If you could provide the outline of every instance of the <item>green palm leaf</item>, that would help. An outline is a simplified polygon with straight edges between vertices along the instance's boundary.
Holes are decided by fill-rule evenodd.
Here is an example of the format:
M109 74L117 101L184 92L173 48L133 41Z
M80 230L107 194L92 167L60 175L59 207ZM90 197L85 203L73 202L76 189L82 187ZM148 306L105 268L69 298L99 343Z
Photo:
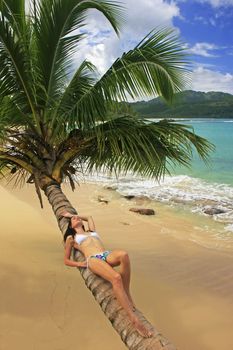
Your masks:
M7 19L11 25L12 28L17 32L18 36L21 36L25 29L25 0L1 0L0 5L0 10L1 12Z
M153 32L142 40L133 50L123 54L121 58L117 59L104 75L85 93L72 105L66 110L66 116L70 115L70 119L71 123L78 122L79 118L85 123L89 124L91 120L87 117L93 114L93 108L95 112L95 116L103 117L106 112L105 106L102 102L103 100L113 105L117 101L127 100L129 96L133 99L150 95L161 95L169 102L171 102L174 94L184 88L188 80L188 74L186 56L185 50L183 48L180 41L174 31L169 29L162 29Z
M61 92L61 88L67 76L67 73L71 67L74 50L79 42L83 38L83 34L71 34L85 25L85 21L88 10L95 9L101 12L110 22L114 30L118 33L120 19L121 17L121 8L117 3L99 0L68 0L42 0L38 5L37 10L39 14L39 18L36 22L36 33L38 49L38 62L41 68L43 79L43 84L47 92L47 97L52 104L54 100ZM46 48L44 45L46 42Z
M95 66L91 64L91 63L87 61L83 61L77 70L73 78L66 89L59 102L57 106L53 109L52 113L53 119L51 125L52 133L57 139L58 131L62 131L68 120L69 120L69 128L81 127L82 121L77 119L72 126L72 122L69 118L69 114L67 117L67 112L70 108L70 105L75 103L80 97L88 91L89 91L95 81L91 72L95 71ZM96 122L92 120L91 123ZM103 100L102 103L106 103Z
M132 172L143 176L156 178L158 180L169 172L169 166L183 165L188 166L192 158L193 148L195 148L200 156L204 161L208 161L208 155L213 149L213 145L207 142L206 140L190 131L187 126L179 124L163 121L155 123L149 123L129 115L117 117L96 127L97 128L73 132L69 142L67 141L58 152L58 163L54 166L61 171L71 164L78 169L81 165L85 168L87 172L100 171L108 171L118 174Z
M26 37L23 30L19 33L20 30L18 24L20 15L14 14L11 13L11 22L8 20L9 12L5 18L5 6L0 14L0 82L0 99L7 95L14 96L14 101L23 113L27 113L32 115L39 132L39 123L35 109L35 101L31 83L32 79L32 72L30 69L30 56L28 56L28 49L26 45Z

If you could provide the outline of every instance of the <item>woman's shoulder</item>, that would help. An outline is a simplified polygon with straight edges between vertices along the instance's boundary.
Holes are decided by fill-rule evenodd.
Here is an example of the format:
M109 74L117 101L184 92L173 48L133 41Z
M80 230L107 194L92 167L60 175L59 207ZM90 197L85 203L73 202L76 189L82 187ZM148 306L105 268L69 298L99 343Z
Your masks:
M68 236L66 240L66 244L69 245L67 244L72 245L74 244L74 238L72 236Z

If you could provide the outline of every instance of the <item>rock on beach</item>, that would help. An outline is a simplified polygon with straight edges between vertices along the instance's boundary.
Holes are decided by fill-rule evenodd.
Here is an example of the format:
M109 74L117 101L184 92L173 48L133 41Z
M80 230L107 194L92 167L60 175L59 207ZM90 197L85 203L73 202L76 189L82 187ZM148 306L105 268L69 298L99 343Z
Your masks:
M155 211L153 209L141 208L130 208L129 211L130 211L141 214L142 215L155 215Z
M210 208L204 208L203 211L205 214L212 215L221 214L226 212L222 209L212 207Z

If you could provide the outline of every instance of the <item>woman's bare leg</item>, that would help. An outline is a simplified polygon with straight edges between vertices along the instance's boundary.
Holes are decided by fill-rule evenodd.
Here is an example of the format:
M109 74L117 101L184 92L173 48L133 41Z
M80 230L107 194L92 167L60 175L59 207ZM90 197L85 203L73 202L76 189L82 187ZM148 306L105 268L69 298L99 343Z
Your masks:
M131 271L130 260L128 255L125 251L124 253L121 257L120 270L119 272L122 278L124 287L130 301L130 302L135 310L136 307L135 304L132 298L130 291L130 287Z
M128 255L126 251L120 250L114 250L109 254L107 258L107 262L112 266L120 266L120 268L119 272L122 278L124 288L127 295L134 311L135 311L136 307L134 302L130 293L130 285L131 271L130 260Z
M95 258L90 258L88 265L91 271L105 279L109 281L112 285L114 293L119 303L122 307L127 313L136 330L144 337L151 337L153 333L146 328L140 321L133 311L128 297L125 291L122 280L121 275L117 272L109 265L105 262L99 259Z

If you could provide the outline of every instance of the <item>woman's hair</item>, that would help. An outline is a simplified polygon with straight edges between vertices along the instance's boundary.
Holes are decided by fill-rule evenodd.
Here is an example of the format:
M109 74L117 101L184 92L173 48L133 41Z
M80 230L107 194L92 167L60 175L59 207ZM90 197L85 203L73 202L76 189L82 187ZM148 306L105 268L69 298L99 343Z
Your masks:
M71 229L70 222L69 224L63 238L65 243L68 236L72 236L74 239L75 231L72 227Z
M73 239L74 237L76 233L76 232L71 226L71 220L70 218L68 226L63 238L64 242L65 243L68 236L72 236ZM86 226L82 225L84 231L86 231L85 228L85 227Z

